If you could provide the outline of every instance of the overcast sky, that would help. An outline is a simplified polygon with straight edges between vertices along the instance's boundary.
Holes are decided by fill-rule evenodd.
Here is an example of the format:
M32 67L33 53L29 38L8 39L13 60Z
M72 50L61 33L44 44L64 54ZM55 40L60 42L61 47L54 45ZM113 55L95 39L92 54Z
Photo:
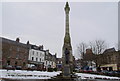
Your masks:
M31 44L40 45L44 45L45 49L49 49L51 53L55 53L59 54L56 56L61 57L62 55L62 49L64 36L65 26L65 12L64 10L65 2L17 2L7 2L2 4L2 37L8 38L9 39L14 40L18 37L19 37L21 42L25 43L29 40ZM69 3L70 7L70 32L73 51L74 56L76 53L76 49L78 44L83 41L87 43L90 41L96 40L97 39L101 39L106 41L109 47L115 47L117 43L118 39L118 9L117 2L71 2Z

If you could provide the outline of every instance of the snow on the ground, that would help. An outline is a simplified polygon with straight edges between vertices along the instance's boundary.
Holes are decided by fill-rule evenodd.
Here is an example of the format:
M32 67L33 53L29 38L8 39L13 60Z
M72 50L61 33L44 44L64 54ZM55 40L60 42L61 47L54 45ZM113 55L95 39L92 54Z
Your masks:
M18 79L51 79L49 78L54 77L61 73L61 71L56 72L52 72L40 71L34 71L20 70L10 70L6 71L8 70L2 70L4 69L1 70L0 68L0 79L3 78ZM115 77L100 75L91 74L81 73L76 73L76 75L77 75L82 79L94 79L98 78L105 79L119 79L120 81L120 78L119 77Z
M60 71L58 72L49 72L43 71L45 72L41 71L34 71L20 70L7 70L9 71L5 70L0 70L0 78L5 78L18 79L50 79L50 78L58 75L59 73L60 75Z
M76 75L77 75L82 79L94 79L98 78L105 79L114 79L112 80L116 79L119 79L120 81L120 78L118 77L114 77L101 75L90 74L84 73L76 73Z

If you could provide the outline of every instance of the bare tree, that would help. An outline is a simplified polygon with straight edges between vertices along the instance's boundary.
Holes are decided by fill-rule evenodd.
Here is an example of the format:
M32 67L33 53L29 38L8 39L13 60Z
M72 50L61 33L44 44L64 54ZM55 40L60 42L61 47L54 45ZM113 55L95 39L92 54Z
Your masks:
M92 49L93 53L96 54L101 54L107 47L107 46L104 40L96 40L89 43L89 44Z
M94 41L90 41L92 42L89 42L89 45L92 50L92 51L95 55L97 53L96 50L96 45Z
M82 59L85 53L87 46L87 44L83 42L81 42L78 46L77 48L78 52L78 54L81 58Z
M96 68L98 66L97 61L97 55L94 54L102 54L103 52L107 47L107 45L105 41L103 40L95 40L90 42L89 42L88 46L86 43L82 42L78 45L77 49L79 53L77 54L81 57L81 61L80 61L82 65L82 66L86 66L88 62L91 62L92 65L92 61L96 63ZM92 53L90 54L86 54L86 51L87 47L91 48L92 49Z

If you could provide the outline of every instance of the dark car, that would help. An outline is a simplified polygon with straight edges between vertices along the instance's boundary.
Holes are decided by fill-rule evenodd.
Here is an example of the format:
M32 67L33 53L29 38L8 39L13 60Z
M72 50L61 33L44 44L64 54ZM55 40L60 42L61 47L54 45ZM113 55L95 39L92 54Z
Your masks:
M16 66L16 70L21 70L22 69L21 66Z
M107 70L103 70L102 73L104 74L108 74L110 72Z
M109 71L108 74L111 75L120 74L119 71Z

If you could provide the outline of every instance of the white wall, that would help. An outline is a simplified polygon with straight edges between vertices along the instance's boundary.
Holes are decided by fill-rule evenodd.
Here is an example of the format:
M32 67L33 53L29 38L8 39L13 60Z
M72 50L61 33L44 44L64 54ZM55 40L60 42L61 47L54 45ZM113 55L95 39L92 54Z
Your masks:
M45 60L45 52L43 51L31 49L29 51L29 56L28 60L32 61L41 62L44 62ZM32 56L34 59L32 60ZM37 59L36 60L36 58L37 58ZM41 58L41 61L40 60Z
M45 52L43 51L32 49L30 49L29 52L29 56L28 60L32 61L41 62L44 62L44 67L47 68L48 68L50 64L51 68L55 68L56 67L56 63L54 61L46 60L45 59ZM34 59L32 60L32 56ZM36 59L37 57L37 61ZM41 58L41 61L40 60ZM46 64L46 62L47 62L47 63Z
M56 67L56 63L54 61L50 61L46 60L44 63L44 65L47 69L49 66L50 64L51 66L51 68L55 68ZM47 63L46 64L46 62L47 62Z

